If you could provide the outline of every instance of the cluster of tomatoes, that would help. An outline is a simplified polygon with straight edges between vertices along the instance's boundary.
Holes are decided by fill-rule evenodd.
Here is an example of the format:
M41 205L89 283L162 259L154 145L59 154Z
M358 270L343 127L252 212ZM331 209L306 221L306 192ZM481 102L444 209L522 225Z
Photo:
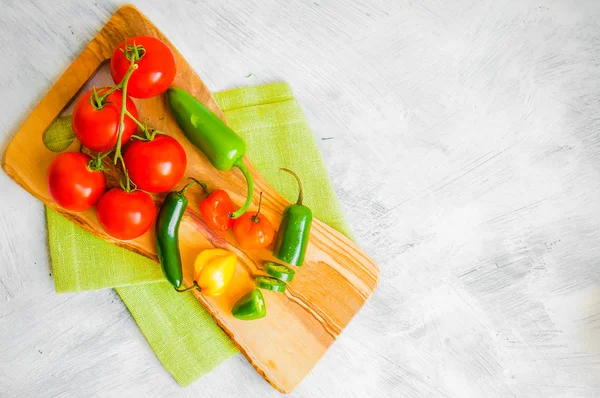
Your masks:
M140 36L126 41L116 48L110 61L110 70L115 86L91 90L80 97L74 109L72 119L73 130L81 144L97 155L91 156L81 152L62 153L51 164L47 173L47 181L49 192L57 204L70 211L83 211L96 206L98 220L106 232L114 238L125 240L133 239L145 233L156 219L156 208L150 193L159 193L171 190L180 180L185 172L187 160L183 147L173 138L139 122L136 106L129 96L141 99L153 97L166 91L173 82L176 72L175 58L168 46L157 38L146 36ZM111 159L112 165L120 171L120 186L108 190L104 171L107 163L102 159Z
M77 212L87 210L95 206L99 223L110 236L122 240L134 239L144 234L154 222L156 217L156 207L150 194L169 192L183 177L187 163L186 153L177 140L140 122L135 104L130 97L144 99L162 94L171 86L176 74L175 57L167 45L155 37L139 36L128 40L116 48L110 61L110 69L115 85L85 92L79 99L73 111L72 122L73 131L83 147L87 148L94 156L81 152L69 152L58 155L47 170L47 183L49 192L55 202L65 209ZM260 202L258 211L246 213L234 220L231 215L234 211L234 204L225 190L215 190L200 203L200 210L209 227L221 231L232 229L241 247L248 249L264 248L273 242L275 232L269 220L260 214ZM107 181L104 172L109 163L120 172L119 186L107 190Z

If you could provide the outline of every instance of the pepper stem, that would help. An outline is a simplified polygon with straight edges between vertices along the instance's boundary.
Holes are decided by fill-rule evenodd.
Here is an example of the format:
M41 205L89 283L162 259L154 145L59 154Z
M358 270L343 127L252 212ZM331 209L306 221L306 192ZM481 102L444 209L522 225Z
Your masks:
M231 218L236 219L238 218L246 212L250 206L252 202L253 195L254 189L254 185L252 177L245 165L242 158L239 158L234 165L236 167L242 172L247 182L247 196L245 201L241 208L236 211L230 215Z
M185 195L186 192L189 187L196 185L200 185L203 189L204 193L208 193L208 189L205 183L198 180L192 177L188 178L193 181L190 182L179 191L180 196L181 195Z
M280 171L284 171L294 176L298 184L299 190L298 198L296 204L298 205L302 205L303 199L303 189L301 181L299 177L296 173L289 169L285 168L280 168Z
M259 203L257 211L255 215L251 217L251 221L254 223L260 223L260 218L259 216L261 208L262 198L262 192L260 192L259 199Z
M175 288L175 289L178 293L182 293L188 291L197 289L197 290L201 291L201 289L199 285L198 285L196 281L194 281L194 283L192 286L182 289Z

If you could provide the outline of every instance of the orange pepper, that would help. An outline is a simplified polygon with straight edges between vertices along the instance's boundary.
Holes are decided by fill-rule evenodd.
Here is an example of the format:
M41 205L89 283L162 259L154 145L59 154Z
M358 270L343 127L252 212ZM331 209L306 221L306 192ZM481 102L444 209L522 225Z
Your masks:
M265 217L260 215L260 210L262 199L262 193L261 191L258 210L253 214L249 212L244 213L242 216L235 220L234 227L234 234L241 247L245 249L258 249L266 247L273 241L275 233L274 229L270 221Z

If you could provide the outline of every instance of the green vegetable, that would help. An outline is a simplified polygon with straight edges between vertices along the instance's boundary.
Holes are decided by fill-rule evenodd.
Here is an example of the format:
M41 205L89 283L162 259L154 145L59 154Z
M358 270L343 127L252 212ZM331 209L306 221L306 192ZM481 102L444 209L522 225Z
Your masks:
M275 278L263 276L257 276L255 279L255 286L261 289L268 290L276 292L285 292L286 287L286 283Z
M255 289L248 293L236 302L232 309L232 314L235 318L243 320L253 320L265 317L266 315L266 307L262 293L257 289Z
M170 192L166 197L157 216L155 230L157 252L163 273L168 281L177 289L181 286L183 279L182 265L179 248L178 233L180 222L188 203L185 193L188 188L193 185L199 184L205 189L205 184L195 180L187 184L180 192Z
M303 200L303 191L300 179L294 172L288 169L282 168L281 170L289 173L293 175L297 181L299 188L299 194L296 204L290 205L284 209L278 231L274 246L273 254L275 258L292 265L299 266L303 264L308 243L312 221L312 211L307 207L302 204Z
M170 111L180 128L191 143L203 152L213 166L219 170L226 171L236 167L243 173L247 182L247 197L242 207L232 214L231 218L237 218L244 214L251 204L253 193L253 180L242 159L246 150L246 145L242 138L230 128L216 115L190 94L183 90L170 87L167 91L167 101Z
M282 281L287 282L291 282L295 275L295 271L288 267L284 265L272 262L265 262L264 267L265 272L270 275Z
M43 133L42 139L44 144L47 149L53 152L58 153L65 151L72 144L76 137L72 127L71 116L61 116Z

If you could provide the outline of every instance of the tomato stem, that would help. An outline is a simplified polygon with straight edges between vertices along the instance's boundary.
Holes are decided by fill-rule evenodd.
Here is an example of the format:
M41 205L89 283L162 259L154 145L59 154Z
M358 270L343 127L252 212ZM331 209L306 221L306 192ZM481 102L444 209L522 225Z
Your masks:
M120 49L124 54L126 58L127 59L131 61L139 61L146 53L145 48L141 45L136 45L135 42L131 45L126 42L124 48Z
M121 183L121 186L125 192L131 192L131 183L126 166L125 165L123 157L122 156L118 159L120 159L123 170L126 182L125 183L125 188Z
M112 151L112 150L102 153L99 153L98 155L98 159L101 160L105 157L109 155Z
M122 136L124 128L124 118L127 111L126 107L127 105L127 91L128 81L132 73L138 68L137 64L132 60L130 66L121 83L123 85L122 89L123 93L122 96L122 102L119 125L118 128L117 140L114 159L114 164L116 164L120 158L122 162L123 166L126 176L127 173L122 156L121 149L121 144ZM129 188L129 181L127 181L127 185ZM127 178L129 180L128 175Z
M93 156L88 163L88 169L92 170L93 171L104 171L108 169L102 164L102 162L103 158L110 154L112 150L111 151L100 153L94 158Z
M111 94L116 91L122 88L122 84L119 84L112 87L104 93L102 95L99 99L103 100Z
M125 110L125 114L131 119L145 132L147 129L147 124L146 126L144 125L138 120L126 109Z
M127 95L127 84L130 77L133 72L137 69L137 65L133 61L129 69L123 79L123 97L120 118L119 127L118 125L117 143L115 149L114 165L120 160L123 171L125 178L125 187L120 178L119 182L122 189L126 192L131 192L131 181L129 177L128 173L121 151L121 144L122 136L124 128L124 120L125 112L127 112L126 105Z
M98 110L102 109L107 103L105 102L107 97L111 94L123 88L124 79L120 83L111 87L105 92L101 95L99 97L94 86L94 92L90 100L93 106Z
M136 135L132 136L132 138L143 140L151 141L155 139L156 134L167 134L155 129L148 126L148 120L144 125L129 112L130 111L125 110L125 114L137 124L140 129L144 132L146 138Z
M110 88L105 92L101 95L98 95L97 88L94 86L92 95L90 97L90 102L96 110L102 110L105 105L114 103L110 102L106 102L107 97L114 92L122 88L120 84L114 86Z
M94 85L92 94L90 97L90 102L95 109L98 110L102 109L103 105L101 100L99 96L98 95L96 87Z

